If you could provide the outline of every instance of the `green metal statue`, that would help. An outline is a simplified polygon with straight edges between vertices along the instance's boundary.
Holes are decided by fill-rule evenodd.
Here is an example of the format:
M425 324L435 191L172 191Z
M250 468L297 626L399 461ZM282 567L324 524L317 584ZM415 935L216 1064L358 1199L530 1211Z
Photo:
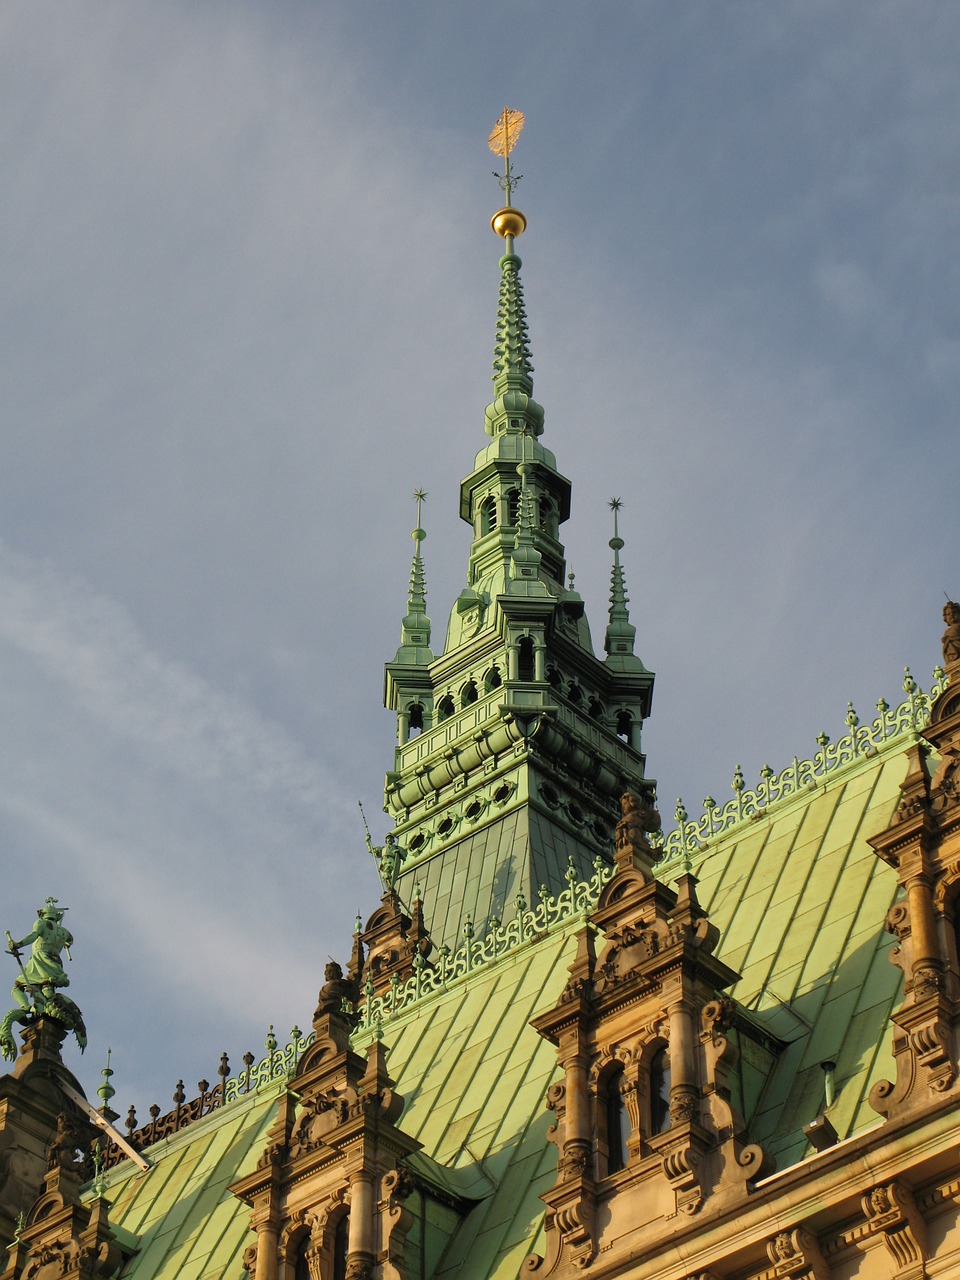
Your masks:
M69 957L73 938L62 922L67 908L58 907L57 899L49 897L37 912L37 923L21 941L15 942L10 933L6 932L7 950L17 961L20 971L11 993L17 1007L7 1013L0 1022L0 1051L5 1059L16 1059L17 1050L12 1031L14 1024L27 1024L43 1016L50 1017L74 1032L82 1052L87 1043L86 1030L80 1010L60 989L69 986L69 979L62 966L61 951ZM31 946L29 957L25 964L21 957L21 948Z

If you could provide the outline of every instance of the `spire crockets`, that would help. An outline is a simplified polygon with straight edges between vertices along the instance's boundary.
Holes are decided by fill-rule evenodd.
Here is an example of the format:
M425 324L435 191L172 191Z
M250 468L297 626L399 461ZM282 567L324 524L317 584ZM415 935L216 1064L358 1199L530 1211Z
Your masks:
M608 543L615 554L611 574L609 621L606 629L604 647L607 654L607 665L611 667L624 666L624 659L633 659L627 665L635 665L634 648L636 629L629 621L628 602L623 571L620 561L620 551L624 545L623 539L619 537L618 514L623 504L619 498L612 498L609 503L614 519L614 536Z

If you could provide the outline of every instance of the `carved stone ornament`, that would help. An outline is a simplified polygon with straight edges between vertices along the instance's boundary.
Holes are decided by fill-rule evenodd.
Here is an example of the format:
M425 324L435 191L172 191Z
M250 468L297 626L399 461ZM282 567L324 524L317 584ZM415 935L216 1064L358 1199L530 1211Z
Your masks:
M776 1280L828 1280L829 1272L816 1237L801 1226L780 1232L767 1242L767 1251Z
M923 1280L926 1275L927 1244L926 1239L926 1224L909 1190L898 1182L894 1181L874 1187L862 1196L862 1208L871 1234L880 1234L893 1261L898 1280Z

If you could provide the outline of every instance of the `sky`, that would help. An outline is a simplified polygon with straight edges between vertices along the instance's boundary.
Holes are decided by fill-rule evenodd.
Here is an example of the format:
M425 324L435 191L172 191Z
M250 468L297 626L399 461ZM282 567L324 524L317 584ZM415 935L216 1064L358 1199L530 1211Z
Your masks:
M0 925L21 938L47 894L60 898L75 937L70 991L89 1023L90 1048L65 1054L90 1094L111 1046L117 1109L167 1106L177 1080L215 1079L220 1054L261 1053L267 1025L308 1027L327 956L347 959L355 912L371 913L380 895L356 803L381 839L383 773L392 765L393 719L381 706L382 664L396 652L413 547L414 489L426 489L424 552L436 650L466 571L469 531L458 519L458 486L486 437L500 247L488 224L501 199L485 139L504 104L527 115L515 160L528 231L519 243L544 439L574 487L564 544L597 638L603 635L609 578L610 498L617 495L636 648L658 680L643 743L668 827L678 795L693 814L706 794L725 799L737 763L748 778L814 752L817 732L840 736L849 699L865 720L879 697L898 702L905 663L926 688L939 653L943 592L957 598L958 221L960 217L960 7L945 0L680 0L488 3L124 0L8 0L0 12L2 459L0 470Z

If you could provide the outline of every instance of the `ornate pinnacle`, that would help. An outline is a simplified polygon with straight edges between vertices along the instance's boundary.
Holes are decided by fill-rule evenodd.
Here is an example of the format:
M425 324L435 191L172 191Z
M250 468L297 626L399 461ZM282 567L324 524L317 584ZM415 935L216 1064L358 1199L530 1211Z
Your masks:
M118 1118L118 1113L114 1112L110 1106L110 1102L116 1092L111 1083L111 1077L115 1074L110 1065L112 1049L108 1047L105 1067L100 1071L104 1082L96 1091L101 1100L100 1114L110 1121Z
M609 622L606 630L604 647L607 654L613 657L621 655L633 655L636 630L629 621L628 602L623 571L620 561L620 552L624 545L618 529L618 514L623 504L619 498L612 498L609 505L614 517L614 536L608 543L614 553L614 558L611 576Z
M413 496L417 504L417 526L410 534L416 543L411 570L407 612L402 624L401 641L401 653L406 646L429 652L431 623L426 611L426 592L425 575L421 546L426 534L422 526L422 505L428 495L422 488L418 488Z

